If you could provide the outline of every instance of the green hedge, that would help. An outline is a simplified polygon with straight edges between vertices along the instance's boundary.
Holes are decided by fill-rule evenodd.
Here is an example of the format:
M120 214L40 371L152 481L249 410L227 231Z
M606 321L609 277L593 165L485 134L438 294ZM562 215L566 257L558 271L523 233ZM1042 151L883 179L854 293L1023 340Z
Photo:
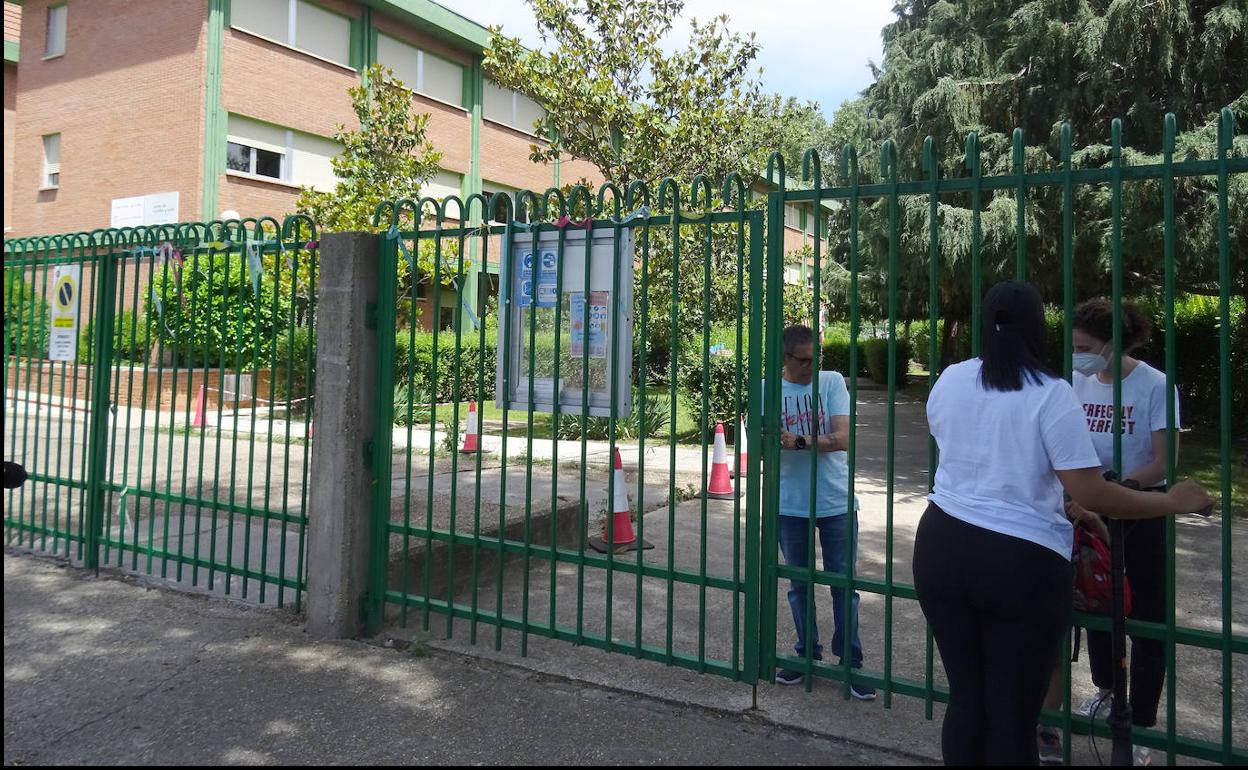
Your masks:
M305 398L311 391L311 384L309 374L309 362L316 360L315 335L312 328L305 326L280 330L276 343L276 352L272 368L272 384L275 400Z
M875 338L862 341L862 357L866 359L868 371L872 380L879 384L887 384L888 380L889 341L886 339ZM898 336L896 343L896 355L895 366L897 387L903 387L907 381L910 360L912 352L910 342Z
M888 339L868 338L858 340L858 376L868 376L877 383L886 384L888 380ZM849 378L850 341L848 337L836 336L823 345L821 365L823 370L837 371ZM897 355L896 366L898 387L904 386L907 381L910 360L912 356L912 347L909 341L899 334L897 340Z
M706 382L709 412L703 413L703 390L704 382L701 356L689 355L690 361L680 361L681 373L680 394L691 414L695 424L711 427L718 421L724 422L726 426L732 425L738 414L744 413L749 385L745 369L741 371L740 401L733 400L736 393L738 364L743 367L748 365L744 357L710 355L707 361Z
M908 340L910 344L914 360L926 369L930 368L930 320L915 320L910 325L910 332ZM943 348L944 319L937 321L936 333L938 354Z
M723 421L726 427L733 425L737 415L744 412L748 394L748 332L743 326L741 350L737 348L735 321L715 324L706 337L699 336L696 341L688 350L682 349L678 361L678 384L681 398L690 411L695 424L712 427L716 421ZM708 338L710 347L722 346L733 355L706 355L706 381L709 409L707 414L703 415L703 345ZM739 371L741 382L740 400L734 402Z
M821 368L826 371L838 371L849 380L850 374L849 366L850 360L850 339L846 336L834 335L822 346L821 363ZM861 340L858 347L858 373L861 377L869 375L866 358L862 351L862 345Z
M4 276L4 328L6 349L9 355L39 358L46 356L48 343L49 305L32 284L25 281L16 270L6 270Z
M432 396L440 403L455 400L454 376L456 361L454 332L441 332L438 337L438 358L436 392L434 386L433 332L416 331L413 346L411 331L399 331L395 337L395 353L394 366L395 384L407 385L425 401ZM459 400L474 400L477 396L477 373L484 367L484 400L493 400L495 396L496 337L487 330L484 352L479 344L478 332L465 328L459 355L460 381ZM548 356L553 360L553 341ZM539 367L543 358L539 350Z
M1220 335L1221 329L1219 303L1217 297L1189 296L1176 299L1175 310L1176 343L1175 347L1176 383L1179 391L1182 423L1186 427L1214 428L1220 424L1220 380L1221 364ZM1243 297L1235 297L1231 304L1231 360L1226 364L1230 367L1232 402L1248 393L1248 318ZM1163 309L1158 306L1142 307L1155 322L1151 340L1136 355L1161 371L1165 371L1165 334ZM1241 436L1248 433L1248 411L1241 403L1232 403L1232 431Z

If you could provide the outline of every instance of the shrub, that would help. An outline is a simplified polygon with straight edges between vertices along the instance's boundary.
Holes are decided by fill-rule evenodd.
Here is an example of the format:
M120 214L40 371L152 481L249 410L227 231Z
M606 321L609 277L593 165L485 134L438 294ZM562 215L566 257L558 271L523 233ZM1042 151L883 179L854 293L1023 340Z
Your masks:
M25 281L17 271L6 269L4 276L4 320L6 349L9 355L43 358L47 353L48 339L49 307L47 302L32 284Z
M272 366L273 399L302 399L311 393L310 368L314 370L316 354L316 341L314 328L305 326L279 330L276 342L276 352Z
M834 333L822 347L821 368L826 371L837 371L843 374L848 381L850 377L849 365L850 361L850 341L848 337ZM862 340L858 347L858 374L863 377L869 374L866 358L862 349Z
M151 320L150 326L167 350L173 351L178 366L220 366L247 371L268 367L271 362L273 338L289 325L290 299L278 295L267 273L255 282L244 264L246 257L235 254L216 254L195 259L194 268L188 262L178 274L170 264L160 268L144 297L145 313Z
M869 339L861 342L862 348L862 357L866 359L868 370L872 379L877 383L884 384L888 383L888 356L889 344L887 339ZM899 389L906 384L911 354L911 347L909 341L899 337L895 340L897 344L896 365L896 385Z
M123 310L117 314L114 320L114 327L112 359L114 363L142 363L147 360L151 349L151 338L144 318L129 310ZM90 365L94 360L94 318L83 325L78 348L78 362Z
M667 397L653 394L643 395L634 389L632 413L620 416L615 422L617 440L635 440L643 435L649 438L668 437L671 425L671 400ZM576 440L582 438L580 415L561 414L556 437L561 440ZM610 440L610 417L586 417L584 437L590 440ZM645 402L645 425L642 424L642 398Z
M410 330L400 330L395 337L394 375L396 384L405 383L414 387L428 398L430 394L440 402L449 402L455 400L473 400L477 398L478 373L483 367L484 400L495 399L495 377L496 337L487 330L484 351L480 346L478 332L465 328L458 357L460 376L459 393L455 392L454 372L457 360L454 333L443 332L438 335L438 359L436 389L434 381L433 332L417 331L413 339ZM553 342L549 355L553 361Z

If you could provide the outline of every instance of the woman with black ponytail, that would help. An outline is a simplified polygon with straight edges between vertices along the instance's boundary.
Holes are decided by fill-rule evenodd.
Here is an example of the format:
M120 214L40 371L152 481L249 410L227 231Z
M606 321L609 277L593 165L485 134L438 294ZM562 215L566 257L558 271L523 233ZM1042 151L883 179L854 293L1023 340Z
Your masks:
M1070 622L1072 596L1071 559L1073 531L1063 506L1063 490L1082 508L1122 519L1144 519L1200 510L1211 502L1207 493L1192 481L1178 483L1164 493L1145 493L1106 481L1079 402L1071 386L1047 363L1043 307L1039 293L1030 284L1010 281L997 284L985 296L982 312L982 356L947 367L932 390L927 405L929 426L941 452L934 491L916 534L913 572L920 603L938 646L951 689L942 732L943 757L947 765L1037 764L1036 726L1061 637Z

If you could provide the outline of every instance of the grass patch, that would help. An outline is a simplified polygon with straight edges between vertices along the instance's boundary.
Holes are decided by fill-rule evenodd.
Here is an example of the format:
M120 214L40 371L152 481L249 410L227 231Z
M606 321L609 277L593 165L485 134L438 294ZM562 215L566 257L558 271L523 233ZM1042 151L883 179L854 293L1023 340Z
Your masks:
M676 422L675 433L678 444L700 445L701 439L699 426L695 422L693 413L678 391L676 402ZM528 438L528 413L522 408L513 407L508 413L507 436L511 438ZM549 439L552 435L552 422L550 413L539 412L533 414L533 438L538 439ZM498 423L503 419L503 411L491 401L478 403L478 413L483 422ZM454 403L438 405L438 422L445 426L451 419ZM671 398L670 387L652 386L647 389L648 395ZM465 401L460 404L461 432L466 424L469 402ZM649 446L667 442L671 439L665 435L658 437L650 437L645 440ZM487 426L485 432L496 435L498 431Z
M1211 431L1193 431L1182 434L1180 440L1177 474L1179 478L1191 478L1204 486L1217 497L1221 495L1223 473L1219 435ZM1248 469L1245 465L1245 453L1242 439L1237 443L1232 436L1232 448L1229 466L1233 515L1248 518ZM1220 505L1215 511L1215 515L1220 512Z

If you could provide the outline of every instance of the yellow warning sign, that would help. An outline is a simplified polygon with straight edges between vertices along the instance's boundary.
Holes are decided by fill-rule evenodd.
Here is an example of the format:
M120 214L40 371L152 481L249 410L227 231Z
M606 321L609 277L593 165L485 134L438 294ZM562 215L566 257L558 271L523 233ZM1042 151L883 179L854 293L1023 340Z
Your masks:
M69 272L60 276L55 287L55 295L54 299L58 309L64 312L72 310L77 297L77 283L74 275Z
M48 358L55 361L74 361L77 357L79 313L79 293L81 282L81 266L75 265L55 267L52 284L54 292L50 306L50 326Z

